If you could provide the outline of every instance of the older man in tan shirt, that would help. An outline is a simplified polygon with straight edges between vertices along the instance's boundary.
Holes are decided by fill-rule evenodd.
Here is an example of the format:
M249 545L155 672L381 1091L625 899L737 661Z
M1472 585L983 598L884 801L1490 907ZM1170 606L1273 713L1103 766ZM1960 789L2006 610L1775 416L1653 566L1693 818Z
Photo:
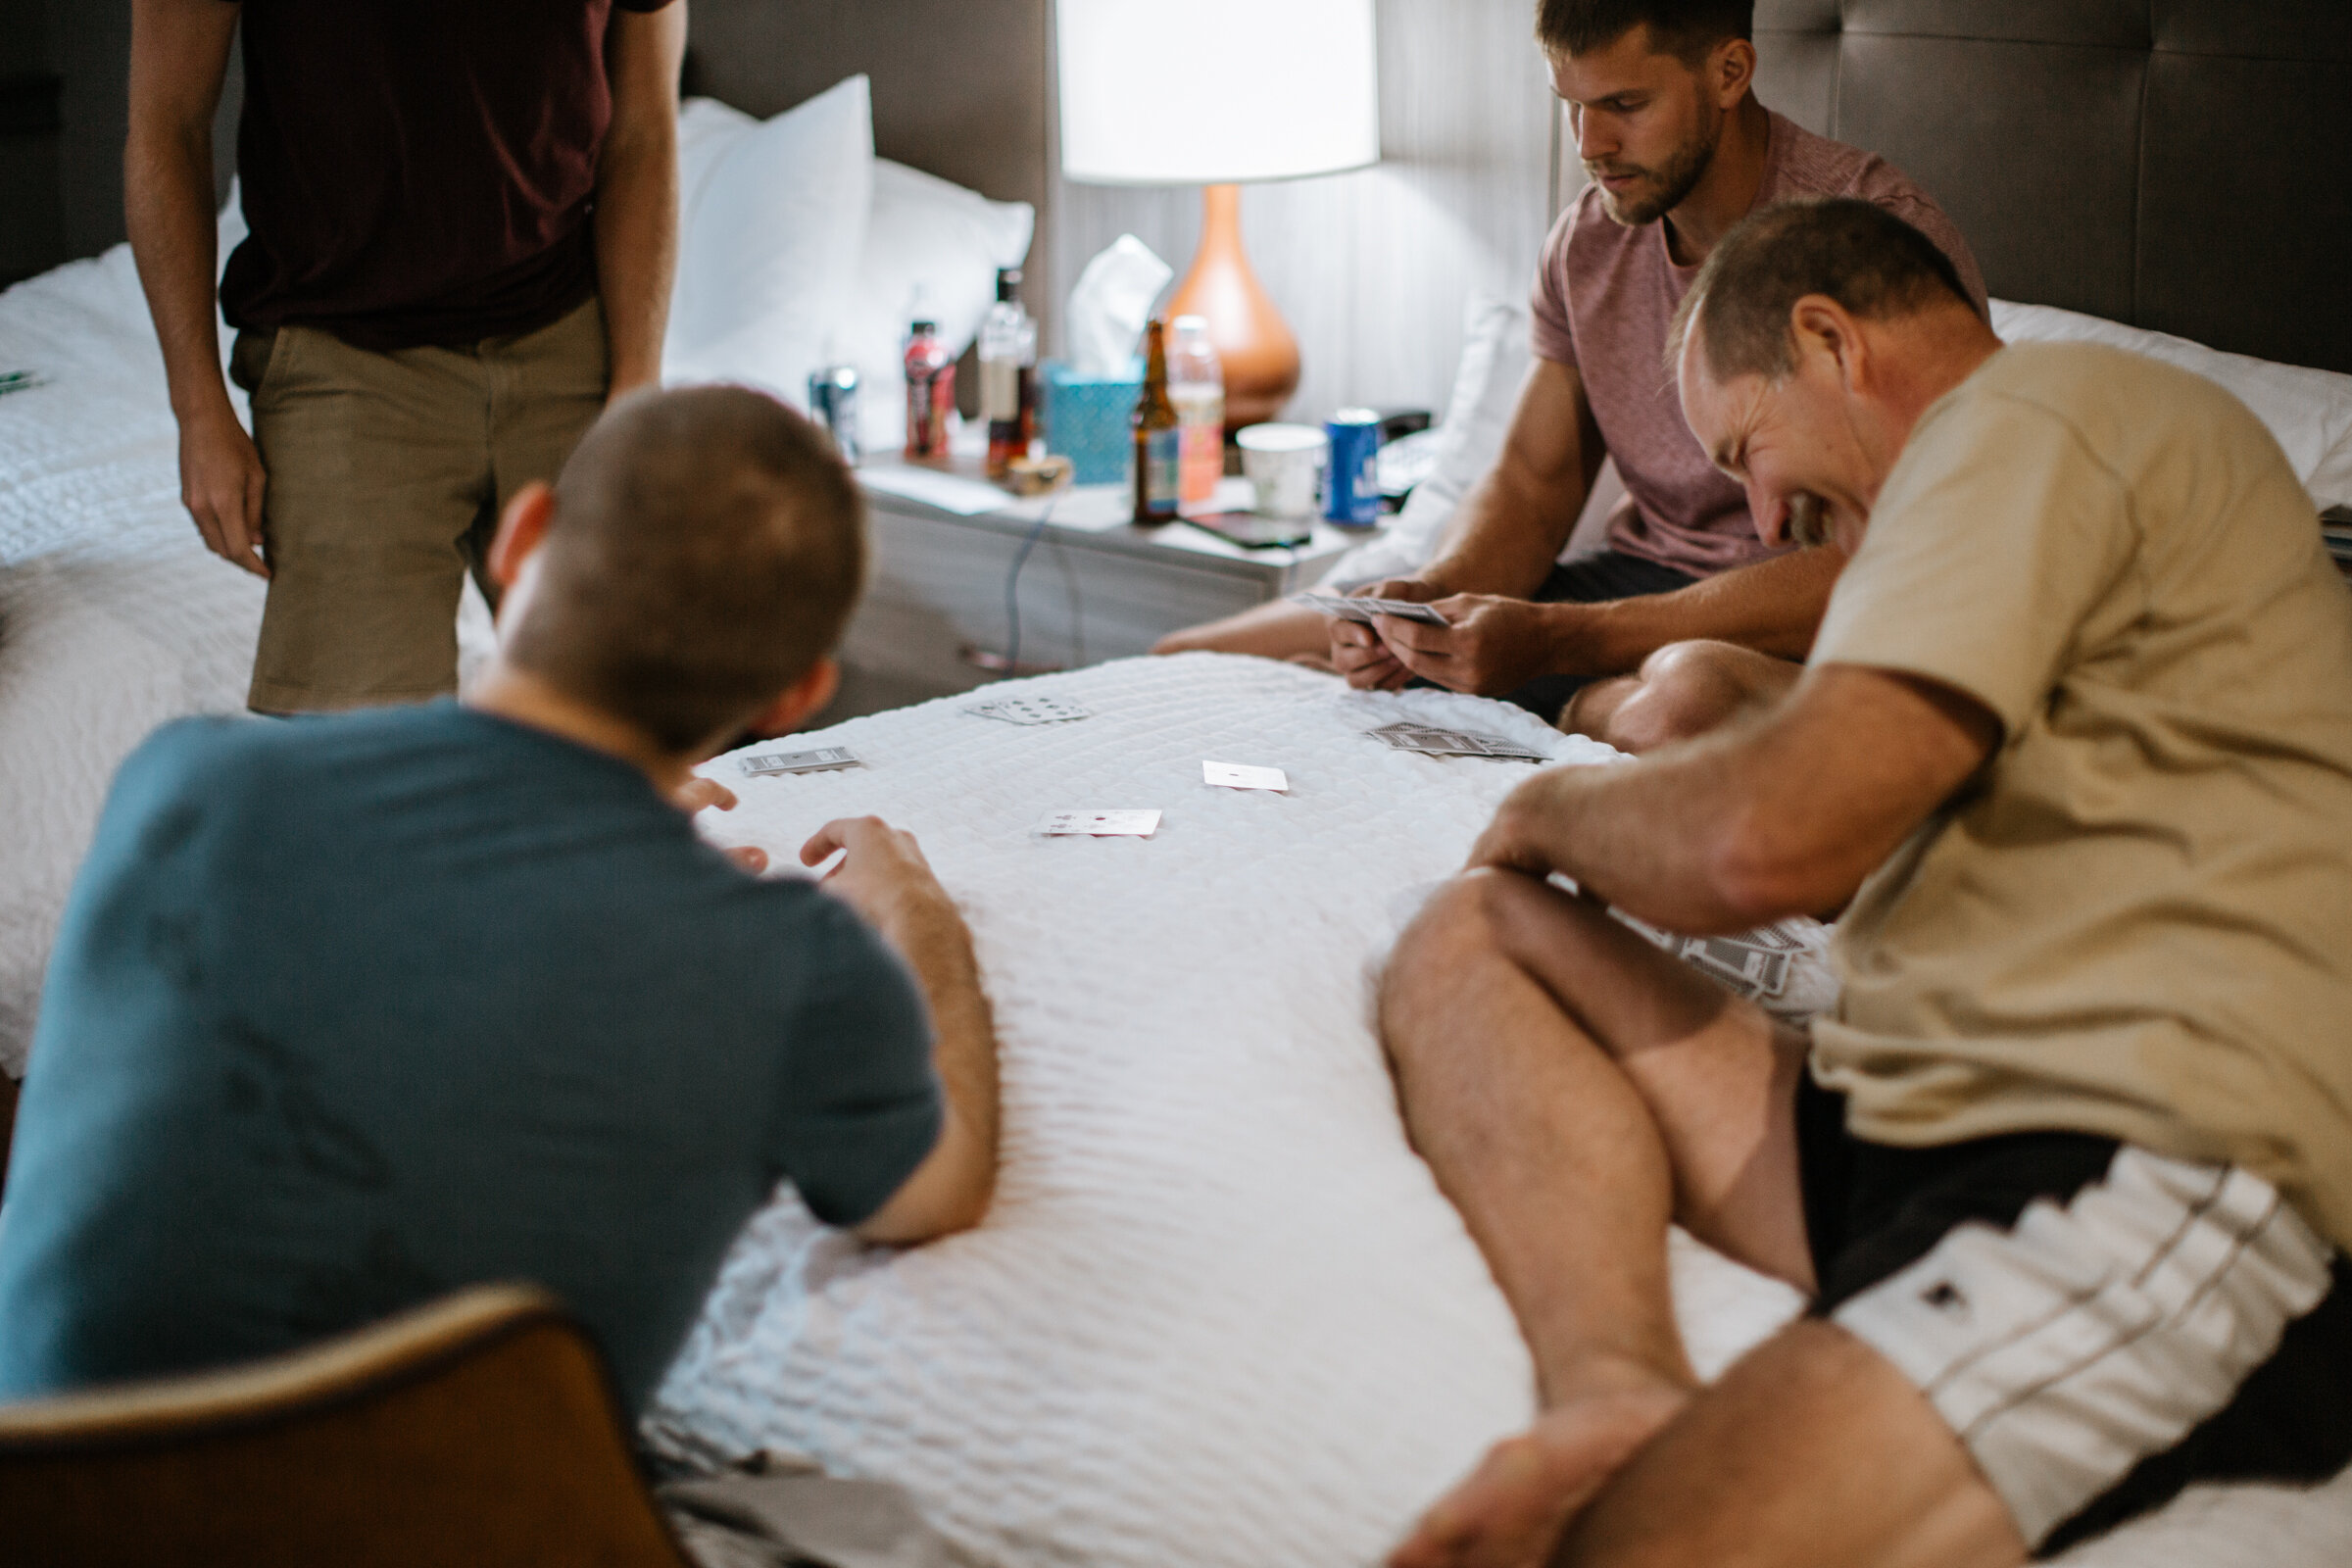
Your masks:
M1626 767L1553 769L1521 787L1401 945L1387 980L1382 1018L1411 1134L1484 1248L1535 1351L1544 1413L1434 1509L1394 1559L1402 1568L1444 1563L2010 1564L2101 1532L2206 1477L2316 1481L2352 1460L2352 600L2326 558L2308 500L2265 427L2218 387L2159 364L2090 345L2001 348L1927 239L1872 204L1837 200L1773 209L1728 236L1693 284L1679 378L1691 428L1775 540L1803 510L1848 557L1801 681L1763 718ZM1845 905L1835 952L1845 990L1805 1038L1686 969L1609 916L1607 904L1650 923L1703 934ZM1666 1300L1668 1221L1809 1293L1813 1309L1700 1390Z

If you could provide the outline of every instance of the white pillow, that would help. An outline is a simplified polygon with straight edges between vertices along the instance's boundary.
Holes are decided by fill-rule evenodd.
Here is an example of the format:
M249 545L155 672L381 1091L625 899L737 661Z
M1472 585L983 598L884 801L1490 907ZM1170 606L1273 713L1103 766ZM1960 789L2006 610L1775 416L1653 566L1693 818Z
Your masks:
M1991 300L1993 329L2005 342L2086 341L2122 348L2205 376L2234 395L2271 429L2318 510L2352 505L2352 375L2283 365L2209 348L2193 341L2055 308Z
M723 155L743 135L761 123L758 119L718 100L694 96L681 102L677 131L677 149L680 168L679 198L682 231L691 222L703 193Z
M735 380L763 387L796 406L805 408L807 376L825 357L826 337L843 316L865 238L873 169L869 79L858 74L781 115L752 127L734 127L705 111L691 170L682 151L680 253L663 358L665 381Z
M1496 463L1532 361L1526 305L1473 290L1464 307L1464 345L1449 400L1439 429L1438 451L1430 473L1416 486L1383 533L1342 557L1322 580L1326 586L1349 587L1414 572L1431 557L1440 535L1462 498Z
M834 352L860 372L862 433L869 451L889 451L903 444L905 432L904 340L916 314L937 321L945 347L958 357L970 345L995 295L996 270L1023 264L1033 237L1034 211L1027 203L998 201L902 164L876 159L873 169L872 203L862 257Z

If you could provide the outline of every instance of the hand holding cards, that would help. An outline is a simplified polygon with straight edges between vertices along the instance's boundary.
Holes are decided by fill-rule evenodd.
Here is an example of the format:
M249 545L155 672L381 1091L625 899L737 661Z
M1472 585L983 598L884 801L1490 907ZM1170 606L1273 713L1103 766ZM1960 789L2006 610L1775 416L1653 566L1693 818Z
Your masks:
M1327 615L1366 624L1378 613L1444 627L1451 624L1430 605L1404 600L1345 596L1317 591L1311 591L1292 596L1295 601Z

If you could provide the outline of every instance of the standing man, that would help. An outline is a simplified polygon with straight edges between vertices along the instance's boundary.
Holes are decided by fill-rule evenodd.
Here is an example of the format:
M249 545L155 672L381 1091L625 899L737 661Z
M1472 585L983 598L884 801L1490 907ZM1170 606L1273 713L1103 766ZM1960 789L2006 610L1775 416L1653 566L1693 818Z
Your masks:
M1981 315L1984 289L1967 243L1937 206L1900 172L1874 155L1815 135L1757 102L1751 0L1541 0L1535 28L1592 182L1547 237L1532 297L1534 364L1494 468L1462 502L1433 559L1411 577L1369 586L1379 596L1438 602L1450 628L1382 617L1375 628L1322 617L1289 603L1173 635L1157 651L1210 650L1286 657L1324 654L1357 687L1395 688L1416 676L1461 692L1510 697L1553 719L1587 678L1646 672L1648 678L1609 685L1605 712L1567 714L1571 725L1633 751L1710 726L1750 702L1784 691L1808 648L1842 559L1836 551L1793 552L1760 540L1739 486L1716 471L1686 426L1663 357L1669 318L1717 240L1752 210L1800 196L1851 195L1883 207L1926 233L1949 259ZM1602 461L1613 457L1627 489L1602 551L1558 564Z
M1832 201L1777 207L1732 232L1694 282L1679 377L1690 425L1776 539L1801 500L1848 556L1801 680L1764 718L1629 766L1550 769L1518 787L1392 961L1381 1015L1410 1133L1486 1253L1534 1351L1544 1412L1422 1521L1395 1568L1705 1564L2004 1568L2101 1533L2206 1478L2313 1483L2352 1459L2352 603L2315 534L2309 499L2262 423L2208 380L2101 346L1999 344L1931 241L1870 203ZM1844 991L1805 1038L1662 954L1608 915L1603 901L1677 931L1723 932L1844 905L1834 951ZM1808 1293L1812 1309L1699 1388L1667 1300L1668 1221Z
M675 122L686 5L665 0L354 0L330 6L272 0L134 0L125 186L128 234L161 342L179 432L182 499L211 550L270 582L249 706L281 714L423 700L455 689L457 603L468 569L495 604L484 562L502 508L528 482L551 478L608 400L657 379L676 245ZM238 333L230 371L252 395L253 437L238 424L220 372L214 321L215 233L210 127L240 21L246 82L238 160L248 233L220 275L220 309Z

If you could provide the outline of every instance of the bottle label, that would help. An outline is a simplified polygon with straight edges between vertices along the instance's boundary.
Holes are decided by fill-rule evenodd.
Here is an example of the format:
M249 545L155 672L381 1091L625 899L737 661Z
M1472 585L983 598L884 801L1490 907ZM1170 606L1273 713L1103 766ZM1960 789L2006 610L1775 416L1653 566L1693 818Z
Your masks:
M1138 483L1142 510L1157 514L1174 515L1179 503L1181 444L1179 429L1174 426L1144 431L1138 456L1139 462Z
M1019 416L1021 365L1013 359L982 359L979 364L982 416L991 421L1012 420Z

